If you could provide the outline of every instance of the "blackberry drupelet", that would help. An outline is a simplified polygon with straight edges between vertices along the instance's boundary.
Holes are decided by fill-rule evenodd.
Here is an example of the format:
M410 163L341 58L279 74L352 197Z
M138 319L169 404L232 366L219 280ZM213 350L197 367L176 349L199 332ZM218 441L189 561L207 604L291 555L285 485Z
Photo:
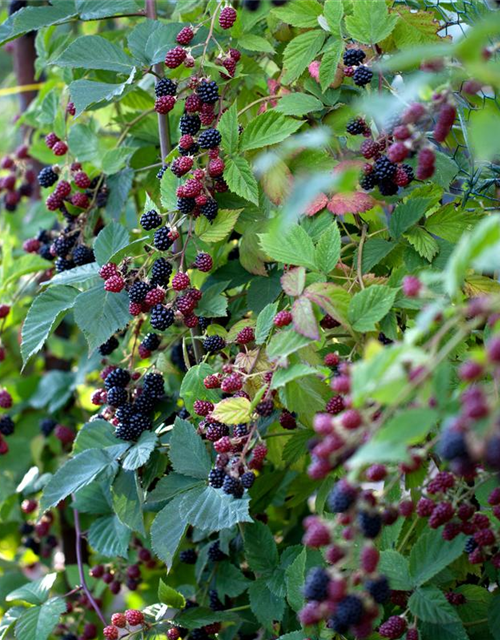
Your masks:
M211 128L206 130L201 133L198 139L198 142L201 149L212 149L216 147L221 143L222 137L219 131L216 129Z
M135 412L135 408L131 403L126 403L117 409L115 415L118 420L123 423L128 423L131 417Z
M214 81L210 81L202 80L198 86L196 92L200 99L203 103L212 104L216 103L219 98L219 89L217 83Z
M215 353L225 348L227 342L220 336L215 335L207 337L204 341L203 344L204 349L209 353Z
M106 356L111 354L119 345L119 341L115 336L111 336L108 340L99 347L99 352L102 356Z
M82 266L94 262L95 258L93 250L91 248L84 245L79 245L74 248L72 255L74 261L77 266Z
M59 177L57 173L50 167L44 167L38 175L38 181L41 187L47 188L53 185L58 181Z
M353 79L354 83L358 86L364 86L370 83L373 77L373 73L371 69L361 64L355 71L353 75Z
M107 392L107 402L110 406L118 408L119 407L127 402L128 396L126 389L122 387L111 387Z
M147 283L143 281L137 281L129 288L128 294L130 302L136 303L140 303L144 301L148 292L151 290L151 286Z
M161 257L156 259L152 266L151 275L151 285L168 285L173 269L172 265L165 258Z
M153 328L160 331L164 331L174 323L174 312L170 309L165 308L163 305L159 304L153 307L151 311L150 323Z
M255 474L250 471L243 474L242 475L240 479L242 484L244 488L249 489L253 486L255 479Z
M161 336L157 334L153 333L148 333L144 338L142 342L143 347L151 351L155 351L160 346L161 340Z
M144 392L154 398L161 398L164 394L164 379L162 375L158 373L149 373L144 376L143 382Z
M122 440L129 441L136 441L144 430L136 425L133 425L128 422L126 423L120 423L115 432L116 437Z
M216 218L218 211L218 202L214 199L209 199L206 204L202 205L200 208L201 213L210 221L212 221Z
M384 180L391 179L394 177L397 167L395 163L391 162L387 156L383 155L375 161L373 169L374 174L378 180Z
M170 236L170 229L167 227L161 227L154 232L153 244L156 249L160 251L166 251L172 246L173 242Z
M162 224L162 219L156 210L152 209L144 213L141 217L139 222L142 227L147 231L154 229L158 227Z
M223 486L223 492L229 495L235 495L239 493L240 489L243 490L241 483L238 479L226 475L224 479Z
M192 135L196 135L199 131L201 127L201 122L199 116L196 114L184 114L180 119L179 126L180 130L183 135L188 134Z
M156 403L154 398L153 398L146 393L142 393L135 401L133 406L135 410L141 413L147 414L153 410Z
M175 96L177 92L177 84L168 78L162 78L158 80L155 86L155 94L157 98L160 97L169 95L171 96Z
M52 246L56 256L61 257L66 257L70 252L74 245L76 241L76 236L71 236L61 235L55 239Z
M180 561L186 564L194 565L196 562L198 557L196 552L195 549L187 549L180 552L179 557Z
M344 53L343 57L343 61L346 66L357 66L366 58L366 54L363 50L359 49L347 49Z
M127 370L120 368L116 368L111 371L106 377L104 382L106 389L116 386L122 387L126 387L130 381L131 377L129 372Z
M196 203L194 198L189 198L181 197L177 199L177 208L181 213L185 214L189 214L195 209Z
M223 469L214 468L209 472L208 481L209 485L215 488L222 488L226 474Z
M55 262L55 266L56 272L60 273L71 269L74 268L75 264L73 261L62 257L58 257Z
M46 437L50 435L56 426L57 422L51 418L45 418L40 421L40 429L42 433Z

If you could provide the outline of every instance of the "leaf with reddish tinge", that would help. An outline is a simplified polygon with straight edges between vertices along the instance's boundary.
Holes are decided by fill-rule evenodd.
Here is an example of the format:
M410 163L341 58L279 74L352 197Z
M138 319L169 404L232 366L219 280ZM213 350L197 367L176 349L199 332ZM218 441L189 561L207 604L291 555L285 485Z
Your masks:
M373 208L378 203L373 197L366 193L356 191L351 193L340 193L333 196L328 202L327 207L329 211L336 215L341 215L359 213L365 212Z
M351 296L346 290L332 283L326 283L318 282L308 286L303 295L316 304L326 313L330 315L343 325L349 325L347 314L349 303Z
M304 213L309 216L312 216L323 210L328 204L328 198L325 193L321 193L313 199L307 207Z
M295 301L292 307L293 325L295 331L300 334L311 339L315 340L319 339L319 331L317 322L314 313L311 301L307 298L302 296Z
M286 294L295 297L300 296L303 290L305 285L306 271L304 267L290 268L281 278L281 284L283 289Z

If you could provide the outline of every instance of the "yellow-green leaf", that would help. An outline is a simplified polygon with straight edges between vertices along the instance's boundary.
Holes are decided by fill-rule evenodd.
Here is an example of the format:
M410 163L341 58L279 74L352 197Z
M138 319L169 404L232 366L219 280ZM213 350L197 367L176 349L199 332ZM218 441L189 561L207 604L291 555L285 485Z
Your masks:
M214 243L222 241L233 229L242 210L220 210L216 218L212 224L204 217L199 217L196 223L195 231L199 239L207 243Z
M244 423L248 422L250 420L251 404L248 399L241 397L225 399L216 404L212 415L214 419L229 425Z

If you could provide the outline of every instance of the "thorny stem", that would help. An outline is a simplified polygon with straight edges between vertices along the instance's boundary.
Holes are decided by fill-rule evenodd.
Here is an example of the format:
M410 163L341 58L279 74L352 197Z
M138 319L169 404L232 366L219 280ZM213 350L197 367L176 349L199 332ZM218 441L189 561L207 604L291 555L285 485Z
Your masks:
M82 535L79 514L78 510L76 508L73 510L74 514L74 518L76 537L76 554L79 576L82 588L84 592L99 618L105 627L107 622L99 606L95 600L86 583L81 550ZM72 495L73 500L76 498Z

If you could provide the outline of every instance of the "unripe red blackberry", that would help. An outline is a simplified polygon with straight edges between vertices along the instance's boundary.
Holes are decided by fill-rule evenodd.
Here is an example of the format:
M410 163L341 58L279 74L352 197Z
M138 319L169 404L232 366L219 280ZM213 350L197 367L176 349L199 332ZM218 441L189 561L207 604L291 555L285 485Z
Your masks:
M99 275L102 279L106 280L114 276L119 275L118 266L114 263L106 263L101 267L99 271Z
M87 209L90 203L88 198L86 194L82 193L76 193L72 196L71 201L71 203L75 206L82 209Z
M64 444L68 445L72 443L75 438L75 434L70 428L63 425L58 424L54 430L54 436Z
M362 417L360 413L355 409L350 409L345 411L341 417L341 423L344 428L348 430L353 430L357 429L361 426L362 422Z
M11 408L13 403L12 398L9 392L5 389L1 389L0 392L0 407L4 409L6 409Z
M173 162L171 166L171 170L177 177L181 177L190 171L193 165L193 158L189 156L181 156L183 157L176 158Z
M179 147L182 149L186 150L190 149L193 145L194 144L194 140L192 136L188 134L184 134L186 135L182 135L179 141Z
M103 629L103 634L106 639L107 640L118 640L119 636L119 631L117 627L113 625L109 625Z
M121 613L116 613L111 616L111 621L113 625L119 628L125 628L127 624L127 620L125 614Z
M190 280L187 274L182 272L178 272L173 278L171 284L172 288L176 291L182 291L190 286Z
M241 58L241 53L239 50L232 48L229 51L229 53L230 57L234 59L237 63Z
M71 187L70 183L64 180L60 181L59 181L54 192L55 195L60 198L63 199L69 196L71 192Z
M181 45L185 46L189 44L195 35L193 29L189 26L185 26L187 27L182 28L176 37L176 41Z
M27 499L22 502L21 507L21 511L22 509L23 513L28 514L32 513L38 508L38 504L36 500L32 499Z
M375 546L369 544L363 547L360 558L361 564L361 568L368 573L373 573L377 568L380 557L379 553Z
M168 640L177 640L180 638L180 634L179 630L175 627L172 627L172 628L168 630L166 635Z
M461 364L459 371L459 378L464 381L470 381L475 380L483 375L484 370L482 365L478 361L469 360Z
M405 500L400 503L399 508L399 513L404 517L408 517L413 513L414 509L414 504L412 500L411 499L409 500Z
M325 408L327 412L333 415L336 415L340 413L344 410L345 406L342 396L336 395L331 398L327 403Z
M429 521L429 526L434 529L439 527L447 522L453 518L455 511L453 505L449 502L443 502L436 504L430 516Z
M176 97L169 95L165 95L167 96L163 96L156 98L154 108L156 112L162 114L166 114L170 112L174 107L176 103Z
M380 626L378 631L381 636L385 638L389 638L391 640L396 640L402 637L403 633L406 631L407 625L406 620L399 616L391 616L387 621Z
M227 6L222 9L219 16L219 24L222 29L226 30L231 28L234 24L237 18L237 13L235 9L231 7Z
M53 153L57 156L62 156L66 154L68 150L68 145L63 141L57 141L52 148Z
M368 139L361 144L360 151L364 158L369 159L376 157L379 153L380 149L378 144L374 140Z
M402 115L402 119L403 123L408 124L415 123L422 118L426 111L425 107L419 103L413 103L406 109Z
M435 154L433 150L429 148L424 148L419 152L418 157L418 162L416 174L417 179L422 180L430 178L434 174L435 166Z
M188 95L185 101L184 105L186 112L190 113L194 113L199 112L202 106L202 102L199 96L195 93Z
M228 376L222 380L221 385L221 390L225 393L233 393L242 389L243 383L242 377L237 373L233 373Z
M0 319L2 319L8 316L10 312L11 307L9 305L5 304L0 304Z
M138 610L127 610L125 613L125 617L129 625L134 626L138 626L144 622L144 616L142 612Z
M396 142L389 146L387 151L387 155L389 159L393 162L402 162L407 156L409 151L407 147L401 142Z
M74 102L69 101L66 107L66 111L69 115L74 116L76 115L76 108Z
M489 361L494 364L500 364L500 337L492 337L488 342L486 346L487 356Z
M365 472L365 477L366 475L367 480L374 482L380 481L384 479L387 474L387 470L385 466L381 464L374 464L368 468Z
M186 58L187 54L186 50L182 46L177 46L167 52L165 59L165 63L168 68L173 69L177 68L183 63Z
M91 183L91 181L88 175L83 171L79 171L77 172L76 172L73 178L75 183L79 188L86 189L90 187Z
M59 209L62 205L63 203L61 198L54 192L48 196L45 203L48 210L51 211L55 211Z
M414 276L405 276L403 279L402 286L404 295L407 297L413 298L418 296L422 288L422 284L418 277Z
M220 74L225 78L230 77L234 77L237 65L237 61L230 57L226 57L222 62L222 65L225 69L227 71L227 75L222 73Z
M222 175L225 169L225 165L224 161L220 158L215 158L217 159L210 160L208 166L208 172L211 177L216 177Z
M46 146L50 149L53 149L54 145L59 141L59 138L53 131L45 136L45 142ZM5 168L7 167L3 167L1 168Z
M292 322L293 318L291 312L286 310L284 310L277 313L273 320L274 325L278 327L283 327L288 325Z
M214 407L213 403L209 401L196 400L193 405L193 409L196 414L202 416L207 416L213 411Z
M419 633L417 629L415 628L413 628L408 630L406 636L406 640L419 640Z
M119 275L115 275L105 280L104 289L109 292L118 293L122 291L125 285L123 278Z

